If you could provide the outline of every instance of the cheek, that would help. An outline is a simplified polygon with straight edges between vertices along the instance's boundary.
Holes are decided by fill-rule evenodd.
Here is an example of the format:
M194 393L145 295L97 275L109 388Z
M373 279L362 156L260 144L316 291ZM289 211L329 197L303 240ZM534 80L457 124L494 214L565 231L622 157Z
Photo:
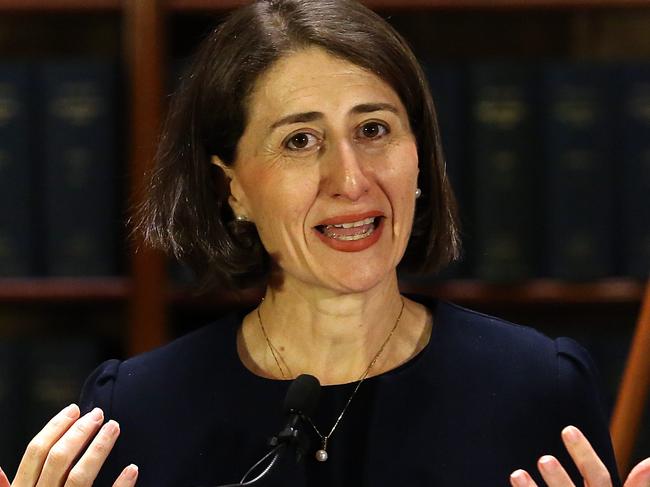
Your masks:
M418 175L419 171L418 166L418 162L417 147L413 144L407 144L391 152L383 172L384 178L384 183L388 188L394 202L405 203L414 203Z
M252 216L260 230L270 229L276 231L283 227L289 226L302 225L314 198L314 191L310 189L313 185L309 183L309 179L293 173L279 172L260 172L249 179L247 186Z

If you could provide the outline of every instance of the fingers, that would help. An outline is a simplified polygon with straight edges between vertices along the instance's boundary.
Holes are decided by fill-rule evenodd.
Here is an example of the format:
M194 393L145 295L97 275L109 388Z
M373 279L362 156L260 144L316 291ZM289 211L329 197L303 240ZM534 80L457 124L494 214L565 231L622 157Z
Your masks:
M139 471L137 466L132 464L126 467L122 472L113 485L113 487L130 487L135 486Z
M552 487L575 487L575 485L565 470L556 458L549 455L545 455L538 460L538 468L545 482Z
M510 482L512 487L537 487L537 485L529 474L525 470L517 470L510 475Z
M633 468L624 484L624 487L646 487L650 486L650 458L646 458L646 459L642 461ZM3 485L0 482L0 487Z
M562 430L562 439L569 453L574 461L586 484L590 487L611 487L611 477L606 467L594 450L589 442L579 429L573 426L568 426Z
M80 413L79 408L73 404L65 408L50 420L47 424L32 440L29 444L22 459L14 480L14 487L31 487L35 485L39 477L47 456L53 446L79 417Z
M112 420L104 424L83 455L70 471L66 479L65 487L70 487L91 486L114 445L120 433L119 424Z
M0 487L11 487L8 479L1 467L0 470Z
M97 432L103 421L103 413L100 409L96 408L75 422L51 448L48 454L36 487L46 487L63 485L63 482L75 459L90 441L90 440Z

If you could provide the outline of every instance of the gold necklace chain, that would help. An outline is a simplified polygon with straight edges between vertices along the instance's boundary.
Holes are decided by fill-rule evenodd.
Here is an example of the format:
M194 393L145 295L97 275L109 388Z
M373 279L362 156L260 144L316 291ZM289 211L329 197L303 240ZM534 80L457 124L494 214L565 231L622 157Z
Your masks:
M405 305L404 299L401 297L401 308L396 320L390 332L373 358L366 369L357 380L357 383L346 404L327 435L322 435L309 416L307 419L321 440L322 448L317 451L315 456L318 461L323 462L328 459L327 446L327 442L337 427L355 396L360 386L367 377L371 370L378 360L392 337L401 319ZM275 348L267 334L262 321L260 311L261 305L257 307L258 322L264 336L268 347L274 359L283 379L287 379L290 371L284 359L281 359L288 371L286 375L280 363L280 359L278 359L278 355L282 356Z

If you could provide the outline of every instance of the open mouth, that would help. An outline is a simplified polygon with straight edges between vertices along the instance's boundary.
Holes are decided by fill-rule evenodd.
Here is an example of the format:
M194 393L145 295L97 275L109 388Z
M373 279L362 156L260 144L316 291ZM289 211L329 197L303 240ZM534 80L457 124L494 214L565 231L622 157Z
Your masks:
M368 237L376 231L384 217L380 216L373 216L358 221L335 224L319 225L314 228L328 238L341 241L351 241L360 240Z

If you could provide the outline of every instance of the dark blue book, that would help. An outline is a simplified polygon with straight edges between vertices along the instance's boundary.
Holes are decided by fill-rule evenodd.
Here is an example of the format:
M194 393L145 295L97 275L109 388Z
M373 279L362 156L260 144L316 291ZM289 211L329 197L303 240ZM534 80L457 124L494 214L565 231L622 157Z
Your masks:
M101 355L97 343L91 338L64 339L40 338L25 343L26 376L24 412L25 416L23 432L23 441L25 445L49 420L62 409L72 403L77 403L85 379L99 363Z
M471 230L472 247L471 251L475 276L482 280L496 282L512 282L531 278L535 275L537 259L536 236L536 175L539 161L535 126L536 120L536 75L532 68L517 64L496 62L473 65L470 69L469 80L470 91L469 130L473 220Z
M465 178L466 174L465 131L467 125L465 120L466 110L466 78L464 70L460 66L450 65L431 64L424 67L426 72L435 106L442 143L446 172L457 200L461 229L468 220L469 204L467 199ZM438 277L445 279L460 278L465 276L468 270L463 259L442 271Z
M618 159L622 173L622 182L620 190L621 202L621 227L622 269L626 275L647 279L650 274L650 64L636 65L629 65L622 68L620 72L618 90L620 97L617 104L620 108L620 150Z
M31 149L37 142L31 138L34 122L31 101L33 97L33 72L27 64L17 64L1 63L0 68L0 277L13 277L33 275L36 271L35 234L36 225L35 218L33 182L34 172L34 159Z
M584 64L554 64L545 66L542 91L542 112L545 161L543 165L546 171L545 220L546 247L545 252L545 274L551 277L575 281L596 279L612 275L615 271L614 260L614 239L615 167L613 163L613 119L610 84L612 71L608 65Z
M428 64L423 65L433 100L442 144L445 169L458 204L461 223L464 223L468 208L464 192L465 185L464 181L465 173L464 131L466 126L464 118L465 112L466 91L464 85L465 77L462 68L450 65ZM401 280L410 284L421 286L426 286L444 280L464 277L467 271L467 267L463 259L451 264L436 274L410 274L402 271L398 274Z
M42 139L44 240L46 244L46 274L54 276L86 276L115 274L117 270L118 228L118 186L116 182L118 165L115 134L116 112L115 68L110 62L49 62L39 67L39 82L43 108Z
M22 411L24 400L21 387L24 377L22 373L24 362L18 362L23 358L18 352L18 346L13 339L3 338L0 342L0 414L2 429L0 437L0 465L11 480L15 473L26 444L22 444L22 436L21 421L23 420Z

